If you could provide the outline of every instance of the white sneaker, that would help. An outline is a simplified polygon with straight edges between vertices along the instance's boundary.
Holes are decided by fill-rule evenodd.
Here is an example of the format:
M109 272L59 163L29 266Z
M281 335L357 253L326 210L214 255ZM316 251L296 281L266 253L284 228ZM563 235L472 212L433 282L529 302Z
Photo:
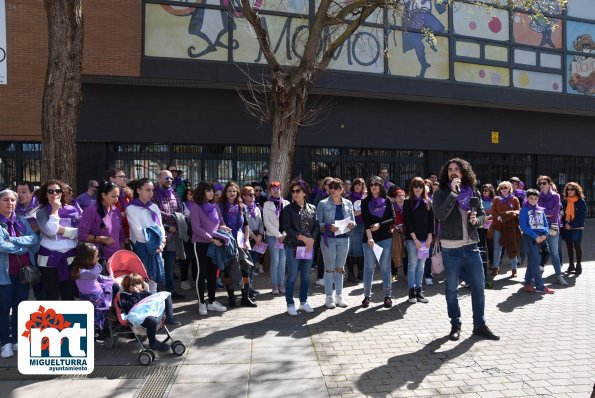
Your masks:
M343 300L342 296L336 296L335 302L336 306L343 308L348 307L348 303L347 303Z
M317 279L315 285L320 287L324 287L325 286L324 279Z
M12 344L12 350L15 352L19 351L18 350L18 343L16 344Z
M307 313L313 313L314 311L309 304L310 303L306 303L308 302L301 304L300 309Z
M1 347L0 356L3 358L9 358L13 356L14 356L14 354L11 343L7 343Z
M209 311L224 312L228 309L217 301L212 302L214 303L210 303L206 306Z
M333 297L331 296L327 296L326 299L325 304L327 308L332 309L336 308L336 306L333 300Z
M557 283L562 285L563 286L568 286L568 284L566 280L565 280L563 276L559 276L557 279ZM13 346L14 348L14 345Z
M298 314L298 313L296 309L295 305L292 305L287 307L287 313L291 316L297 316Z
M182 290L190 290L192 289L192 285L187 281L182 281L184 282L181 282L180 286Z
M261 274L265 273L264 272L264 269L262 265L260 265L258 269L258 273Z
M427 278L426 277L425 282L427 286L432 285L433 285L433 279L431 278Z
M207 304L205 303L200 303L199 301L198 308L199 315L206 316L208 312L207 311Z

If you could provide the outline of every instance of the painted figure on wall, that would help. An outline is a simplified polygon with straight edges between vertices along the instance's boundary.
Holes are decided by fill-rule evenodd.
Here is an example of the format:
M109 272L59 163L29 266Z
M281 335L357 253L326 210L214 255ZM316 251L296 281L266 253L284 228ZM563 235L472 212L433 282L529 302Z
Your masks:
M440 32L444 30L444 26L432 13L432 0L405 0L404 4L405 8L405 13L403 19L403 26L408 30L403 33L403 52L407 52L413 49L415 52L421 68L419 77L425 77L426 70L431 66L426 59L425 48L423 43L424 35L419 33L407 31L410 29L423 30L427 29L434 33ZM446 10L446 5L439 0L433 0L437 12L443 14ZM434 52L438 51L433 42L427 40L430 47Z
M552 32L556 23L556 19L548 18L543 15L531 17L530 28L537 33L541 33L541 41L539 45L541 47L549 46L552 48L556 48L556 47L552 40ZM540 0L534 5L542 14L560 14L560 9L558 0Z
M591 35L589 34L584 34L577 37L574 42L573 45L575 51L580 52L585 55L575 55L569 65L570 74L569 83L568 81L570 87L579 93L589 95L595 95L595 57L591 57L595 51L595 44Z

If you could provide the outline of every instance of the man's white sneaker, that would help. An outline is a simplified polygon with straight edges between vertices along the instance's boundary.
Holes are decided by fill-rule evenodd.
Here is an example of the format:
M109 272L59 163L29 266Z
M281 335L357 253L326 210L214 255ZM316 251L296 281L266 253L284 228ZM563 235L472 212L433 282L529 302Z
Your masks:
M291 316L297 316L298 314L295 306L293 305L287 307L287 313Z
M210 303L206 306L209 311L224 312L228 309L217 301L212 302L214 303Z
M325 304L327 308L332 309L336 308L336 306L333 300L333 297L331 296L327 296L326 299Z
M568 286L568 284L564 277L563 276L559 276L557 279L557 283L562 285L563 286Z
M348 307L348 303L345 302L342 298L342 296L336 296L335 302L336 306L343 308Z
M315 285L319 287L323 287L325 286L324 279L317 279Z
M431 278L425 278L425 282L427 286L432 285L433 285L433 279Z
M307 313L313 313L314 311L309 304L310 303L306 303L308 302L301 304L300 309Z
M206 316L208 312L207 311L207 304L205 303L200 303L199 301L198 308L199 315Z
M14 354L11 343L7 343L1 347L0 356L3 358L9 358L13 356L14 356Z
M184 282L181 282L180 286L182 290L190 290L192 289L192 285L187 281L182 281Z

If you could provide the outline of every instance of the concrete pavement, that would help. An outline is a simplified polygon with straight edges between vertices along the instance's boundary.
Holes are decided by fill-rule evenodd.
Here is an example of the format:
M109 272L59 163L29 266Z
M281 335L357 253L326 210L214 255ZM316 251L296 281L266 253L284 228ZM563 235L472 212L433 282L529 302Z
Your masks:
M381 281L375 280L373 304L367 310L360 307L364 286L347 284L344 295L351 305L346 309L325 309L323 287L310 287L311 303L316 311L312 314L301 313L296 317L287 316L284 297L270 295L267 275L256 276L256 284L263 294L258 299L259 308L237 308L224 313L198 317L194 291L187 300L175 303L175 313L184 325L173 329L173 335L187 345L185 356L162 355L149 367L137 366L136 345L122 338L116 347L109 351L97 344L95 372L88 377L47 378L21 375L16 370L16 358L0 359L0 397L42 397L47 398L82 397L199 397L405 397L428 396L479 397L590 397L595 381L595 345L592 332L595 328L595 239L594 222L589 222L583 243L584 256L583 273L580 277L570 276L568 288L553 284L553 269L548 265L544 274L547 284L557 290L553 296L521 292L525 267L521 268L517 279L504 274L497 276L494 289L486 290L486 317L488 325L502 338L498 342L480 340L472 336L470 290L461 288L460 301L464 322L460 341L450 342L446 336L450 328L446 310L442 276L435 285L424 288L430 303L408 304L405 281L394 282L394 307L389 309L382 308ZM224 306L227 302L223 292L217 292Z

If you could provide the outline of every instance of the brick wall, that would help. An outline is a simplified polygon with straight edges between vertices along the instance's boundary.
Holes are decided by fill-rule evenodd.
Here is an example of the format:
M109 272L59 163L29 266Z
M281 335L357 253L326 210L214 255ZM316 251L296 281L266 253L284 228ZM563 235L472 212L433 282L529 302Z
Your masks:
M41 141L41 106L47 59L47 25L45 9L42 0L6 0L7 60L8 58L7 85L0 85L0 141L19 140ZM84 1L84 18L85 28L83 73L97 75L140 76L141 26L141 2L125 0Z

